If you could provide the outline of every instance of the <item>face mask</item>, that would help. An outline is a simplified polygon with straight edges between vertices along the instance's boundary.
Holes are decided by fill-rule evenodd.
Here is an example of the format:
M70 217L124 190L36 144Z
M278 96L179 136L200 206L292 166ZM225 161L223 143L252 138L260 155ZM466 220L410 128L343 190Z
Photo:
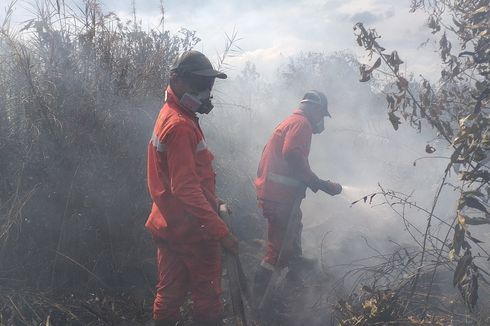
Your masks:
M325 116L317 114L319 113L317 106L312 106L311 104L307 102L308 103L302 103L300 104L300 108L304 113L312 125L313 131L314 134L318 134L323 132L325 130L324 123L324 117ZM314 121L318 119L321 119L316 122Z
M210 90L205 90L195 93L185 93L180 100L180 104L187 109L193 112L204 114L208 114L212 110L214 106L212 105L211 100Z
M324 124L324 120L323 118L315 124L313 126L313 133L316 134L322 133L325 129Z

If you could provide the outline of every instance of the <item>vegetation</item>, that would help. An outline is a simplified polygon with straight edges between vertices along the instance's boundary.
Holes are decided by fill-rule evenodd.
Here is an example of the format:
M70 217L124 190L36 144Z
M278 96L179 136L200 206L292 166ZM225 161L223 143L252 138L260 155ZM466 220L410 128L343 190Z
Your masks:
M409 277L400 285L390 284L397 289L380 297L380 292L370 291L369 299L363 303L364 310L343 321L349 325L362 325L371 323L368 319L362 319L366 311L372 317L372 310L365 308L376 302L376 317L379 318L382 305L389 301L391 310L380 318L384 321L403 320L410 318L420 319L421 324L430 320L431 324L447 324L432 320L434 309L440 308L441 304L435 304L433 299L436 280L440 269L453 271L452 284L458 288L468 310L459 317L470 318L474 324L488 324L488 302L482 302L482 306L477 307L479 286L481 281L487 284L489 254L481 244L486 240L474 237L469 229L490 223L488 208L490 197L488 162L489 139L490 65L490 1L451 1L439 0L435 1L413 0L412 11L425 10L428 14L428 26L432 33L439 38L439 50L443 68L439 82L434 84L423 78L419 81L402 74L399 68L403 62L396 50L389 52L379 42L380 37L374 29L368 29L360 22L353 27L357 34L357 43L368 52L374 63L360 66L361 82L368 82L376 71L383 71L389 84L384 90L388 107L388 118L396 131L403 120L419 131L425 126L433 127L438 133L438 138L444 140L452 150L439 187L436 192L432 207L428 209L417 206L408 195L385 190L380 186L380 191L366 196L362 199L371 203L376 196L381 197L403 220L418 247L416 252L409 255L411 263L418 261L417 265L411 267ZM448 187L460 193L457 209L450 220L442 219L434 214L441 192ZM415 207L428 216L425 230L418 229L405 218L406 207ZM436 222L444 225L448 230L446 236L441 239L432 230ZM449 183L449 176L452 169L457 171L460 182L456 185ZM430 155L436 151L429 143L425 150ZM410 289L403 297L398 294L404 286ZM399 303L405 308L395 311L392 307ZM452 315L451 324L458 320L457 315ZM345 312L346 304L340 304L340 310ZM419 284L423 278L427 279L424 285Z
M149 207L145 181L145 152L155 115L161 106L171 60L181 51L191 48L199 41L194 32L183 30L176 36L162 30L144 31L136 20L123 21L113 13L103 13L97 1L89 0L80 8L72 8L49 1L40 2L33 8L34 16L19 29L11 25L14 2L10 6L0 30L0 277L0 324L38 324L48 316L55 324L65 324L69 321L85 325L128 315L136 316L149 315L142 307L153 291L153 252L151 242L143 227ZM133 303L128 302L123 298L130 297Z

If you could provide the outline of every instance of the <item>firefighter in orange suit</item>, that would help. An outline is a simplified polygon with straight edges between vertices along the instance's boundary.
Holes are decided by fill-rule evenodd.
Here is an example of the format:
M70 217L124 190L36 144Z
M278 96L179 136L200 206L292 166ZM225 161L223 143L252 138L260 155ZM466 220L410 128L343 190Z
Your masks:
M158 116L148 150L148 187L153 203L150 215L145 226L150 232L157 246L158 280L153 310L154 323L158 326L175 325L180 318L180 308L190 290L193 303L193 318L196 325L222 325L223 306L220 299L221 287L221 263L222 247L233 254L238 254L238 242L218 215L219 202L215 192L215 175L212 165L213 155L208 148L196 113L207 114L213 107L210 94L216 78L225 79L227 75L214 69L206 56L197 51L187 51L180 55L172 65L169 86L166 91L165 103Z
M340 184L318 178L316 174L311 171L308 159L312 135L324 132L324 117L330 117L327 98L322 92L313 90L307 92L301 101L298 109L277 126L268 142L264 148L258 169L257 177L255 181L257 196L261 210L268 223L268 240L265 254L255 276L254 285L254 295L256 300L260 300L269 281L274 268L288 267L287 279L301 281L298 271L305 260L302 256L301 241L301 235L302 227L299 207L294 211L294 202L299 203L301 199L305 197L305 191L308 187L314 192L321 190L331 195L339 194L342 190ZM300 215L291 220L296 221L291 234L294 238L287 242L291 244L288 248L283 248L282 260L278 262L278 257L282 247L288 223L292 213Z

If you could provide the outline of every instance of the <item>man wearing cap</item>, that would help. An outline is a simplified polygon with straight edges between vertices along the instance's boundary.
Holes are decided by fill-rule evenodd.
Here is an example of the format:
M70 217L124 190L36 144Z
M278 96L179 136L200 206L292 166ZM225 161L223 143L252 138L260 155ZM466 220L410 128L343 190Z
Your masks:
M257 177L255 181L257 197L264 217L268 220L268 238L266 252L256 273L254 283L254 297L260 302L274 269L288 267L287 280L300 281L298 268L306 261L302 258L301 239L302 226L299 205L304 196L306 188L310 188L314 192L321 190L331 195L339 194L342 190L341 185L327 180L321 180L311 171L308 159L310 149L312 134L318 134L324 131L324 118L329 116L327 97L321 92L313 90L306 93L300 103L299 108L277 126L268 142L264 148L258 169ZM284 242L287 226L292 214L299 214L293 218L293 232L289 232L294 237L285 242L290 243L289 248L283 247L282 261L278 262L278 257ZM298 207L294 207L296 202Z
M215 193L215 174L212 166L213 154L208 150L203 133L198 122L197 113L209 113L213 107L210 94L216 78L225 79L225 74L215 70L209 60L199 51L187 51L177 57L171 68L169 87L166 91L165 103L158 116L148 148L148 160L147 171L149 192L153 201L152 209L145 226L150 232L157 246L157 257L158 279L153 309L153 318L156 326L175 325L180 318L180 308L190 290L193 303L193 318L196 325L221 325L223 307L220 299L221 287L221 246L234 255L238 253L238 242L218 215L219 200Z

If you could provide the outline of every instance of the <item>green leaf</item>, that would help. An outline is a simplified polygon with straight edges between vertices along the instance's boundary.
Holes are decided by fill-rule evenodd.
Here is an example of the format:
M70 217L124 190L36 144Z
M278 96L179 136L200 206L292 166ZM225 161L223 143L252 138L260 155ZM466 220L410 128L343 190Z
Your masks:
M476 209L483 212L488 213L488 212L485 206L479 201L475 197L471 196L464 196L464 205L468 207Z
M427 143L425 150L426 153L431 154L435 152L437 150L434 147L428 144Z
M400 118L396 116L393 112L389 112L389 121L392 123L394 130L398 130L400 123L401 125Z
M473 242L477 244L481 243L485 243L483 241L479 240L478 239L471 236L468 236L469 239L473 241Z
M469 191L463 192L463 196L471 196L484 197L484 195L481 191L477 190L473 190Z
M369 204L371 204L373 199L377 194L375 193L371 195L369 200Z
M462 279L465 274L467 266L471 263L472 259L471 253L470 255L468 250L463 257L459 260L454 273L453 278L453 286L456 286Z
M490 224L490 219L488 218L479 217L475 217L469 218L471 217L466 217L465 219L465 223L469 225L477 225Z
M459 158L460 155L464 147L464 145L462 144L455 149L451 156L451 162L454 163L458 162Z
M464 233L465 233L464 229L460 224L456 224L453 239L452 246L451 246L454 251L456 255L459 255L464 239Z
M376 61L371 69L371 71L372 71L380 67L381 65L381 58L379 57Z

